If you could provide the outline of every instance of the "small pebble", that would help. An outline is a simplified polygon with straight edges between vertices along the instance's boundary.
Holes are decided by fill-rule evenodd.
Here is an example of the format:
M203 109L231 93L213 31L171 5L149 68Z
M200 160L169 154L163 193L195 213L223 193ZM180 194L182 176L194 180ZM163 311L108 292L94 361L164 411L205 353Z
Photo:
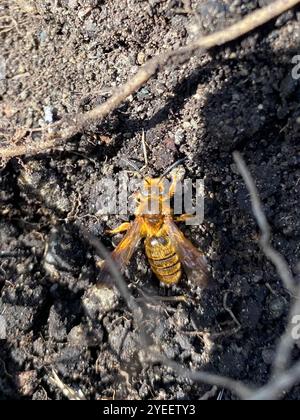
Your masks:
M25 371L18 374L17 379L17 384L19 391L22 396L31 396L34 392L38 385L38 381L37 372L33 370L31 371Z
M270 365L272 364L274 359L275 353L273 349L264 349L262 352L262 356L264 363L268 364L266 365Z
M46 41L47 39L48 34L47 33L47 32L43 30L39 33L38 37L39 35L39 41L42 43Z
M83 299L83 306L87 314L93 319L98 317L101 319L107 313L113 310L117 307L119 294L115 288L112 288L105 285L101 285L101 287L93 286L87 291Z
M269 309L273 319L277 319L281 317L285 312L286 308L286 302L283 298L277 297L279 298L272 299L269 304Z

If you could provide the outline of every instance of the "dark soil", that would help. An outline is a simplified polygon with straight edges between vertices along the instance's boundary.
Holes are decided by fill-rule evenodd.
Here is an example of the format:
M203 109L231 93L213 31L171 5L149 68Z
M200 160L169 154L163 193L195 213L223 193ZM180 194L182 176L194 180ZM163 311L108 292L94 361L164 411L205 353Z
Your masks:
M140 340L131 312L115 291L94 288L99 274L94 250L85 241L80 229L82 225L113 250L113 244L104 231L124 221L119 217L98 217L95 210L99 183L104 176L116 176L123 168L122 157L144 164L141 134L145 130L149 163L146 172L152 176L161 174L168 165L185 156L189 159L185 164L186 177L205 178L206 198L205 220L201 228L181 226L187 236L207 255L211 265L214 287L203 291L183 281L174 289L163 288L152 274L141 245L135 254L126 276L131 292L137 297L153 296L145 329L168 357L192 369L204 369L256 385L267 383L276 344L285 327L289 298L274 268L260 251L258 244L259 231L253 217L247 190L233 162L232 151L240 150L257 182L266 213L273 229L275 247L283 253L296 274L300 253L300 221L299 217L300 175L299 134L300 129L299 84L292 77L292 57L299 52L299 12L295 9L230 45L193 58L179 69L169 68L160 73L100 125L94 126L56 151L11 160L0 172L0 398L5 399L63 399L62 392L49 380L53 369L66 385L92 399L200 399L210 387L179 377L166 367L140 363ZM6 72L0 83L0 142L6 144L6 135L19 126L33 128L59 119L66 114L87 110L102 102L149 58L168 48L183 45L194 37L220 29L270 1L264 0L194 0L190 2L177 0L73 0L49 1L1 0L0 8L0 55L6 64ZM186 295L186 302L160 301L158 297ZM299 385L285 396L289 399L300 399ZM236 399L226 390L222 399ZM227 309L232 311L240 324L239 328ZM182 10L189 2L191 10Z

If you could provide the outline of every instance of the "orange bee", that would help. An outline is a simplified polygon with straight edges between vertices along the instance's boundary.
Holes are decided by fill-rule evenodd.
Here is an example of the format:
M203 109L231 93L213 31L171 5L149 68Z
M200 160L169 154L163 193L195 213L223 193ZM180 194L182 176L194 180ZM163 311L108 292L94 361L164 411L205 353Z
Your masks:
M184 214L174 219L172 210L170 206L170 198L174 196L178 179L176 174L172 174L172 181L168 190L169 191L165 191L163 179L175 165L172 165L161 177L152 179L148 177L144 179L144 192L139 192L135 197L137 204L134 221L124 223L108 233L115 234L122 232L127 232L124 237L112 253L111 258L122 272L127 265L128 265L133 254L141 239L144 239L145 251L151 267L156 276L160 282L166 285L173 285L178 283L182 275L182 269L184 268L188 276L192 276L194 281L199 285L203 287L207 285L208 277L208 270L206 260L203 254L197 249L193 245L183 234L173 221L183 221L192 216ZM106 282L110 277L110 272L107 260L102 267L101 280ZM149 206L155 209L149 211Z

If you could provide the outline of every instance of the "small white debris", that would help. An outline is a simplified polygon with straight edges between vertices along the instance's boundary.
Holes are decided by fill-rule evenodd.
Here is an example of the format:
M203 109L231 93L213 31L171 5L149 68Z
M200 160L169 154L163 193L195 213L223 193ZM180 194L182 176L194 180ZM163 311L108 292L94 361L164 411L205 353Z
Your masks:
M179 146L184 140L185 138L185 133L183 129L178 129L175 133L175 145Z
M0 81L5 79L6 77L6 69L5 60L3 56L0 56Z
M5 319L1 314L0 317L0 340L5 340L7 336L7 324Z
M45 122L50 124L53 123L53 108L50 106L45 106L44 109L44 120Z
M68 3L69 8L76 9L78 6L78 0L69 0Z

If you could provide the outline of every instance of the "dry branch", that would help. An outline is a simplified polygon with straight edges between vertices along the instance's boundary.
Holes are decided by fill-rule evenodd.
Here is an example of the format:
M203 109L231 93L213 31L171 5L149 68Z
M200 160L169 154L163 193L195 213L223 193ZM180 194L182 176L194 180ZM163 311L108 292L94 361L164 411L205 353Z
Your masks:
M261 400L262 399L275 399L279 397L282 392L287 391L296 383L300 380L300 363L295 364L289 371L285 370L289 367L295 342L292 332L294 326L293 321L294 317L300 314L300 286L296 284L295 280L284 257L271 246L271 228L264 213L263 208L256 185L245 162L240 153L234 152L234 159L239 171L243 178L250 195L253 213L261 230L261 237L260 242L262 250L268 259L273 263L282 282L286 289L290 291L292 300L288 323L285 332L282 336L278 345L272 368L273 371L271 380L267 385L256 392L252 395L251 399Z
M292 294L296 294L297 292L293 276L289 267L285 259L279 252L275 250L271 244L271 228L265 215L259 196L257 188L247 167L239 152L234 152L234 159L250 194L253 212L262 234L261 236L260 243L262 250L269 260L273 263L277 270L279 276L282 280L286 289L289 290Z
M190 370L171 360L165 357L161 354L158 354L150 350L150 353L148 350L148 362L160 362L164 366L171 368L177 375L183 378L187 378L195 382L199 382L207 384L216 386L220 388L225 388L244 400L250 398L253 394L252 389L241 382L233 379L216 374L211 373L203 371L194 371Z
M262 25L300 3L300 0L277 0L269 5L250 14L238 22L222 30L206 36L200 37L186 46L173 50L167 51L151 59L143 66L139 69L137 73L124 84L116 89L115 93L104 103L85 113L80 113L73 116L67 116L61 120L61 123L56 126L56 130L51 132L47 132L45 127L44 140L37 144L33 142L29 145L12 145L0 148L0 157L5 159L26 154L35 154L55 147L81 131L95 121L100 121L113 111L131 95L138 90L152 77L159 71L169 64L180 65L189 60L193 54L197 51L203 52L217 46L221 46L229 42L237 39Z
M282 372L281 375L273 379L265 386L259 389L251 395L250 400L274 400L280 398L282 394L287 392L296 384L300 381L300 362L298 362L289 370Z
M288 324L285 332L282 336L278 345L278 346L273 366L273 374L274 378L275 378L287 369L290 363L291 358L291 354L295 344L295 341L293 337L293 329L296 327L293 323L293 318L300 315L300 286L298 286L298 290L297 294L293 298L294 302L292 302L290 311Z

